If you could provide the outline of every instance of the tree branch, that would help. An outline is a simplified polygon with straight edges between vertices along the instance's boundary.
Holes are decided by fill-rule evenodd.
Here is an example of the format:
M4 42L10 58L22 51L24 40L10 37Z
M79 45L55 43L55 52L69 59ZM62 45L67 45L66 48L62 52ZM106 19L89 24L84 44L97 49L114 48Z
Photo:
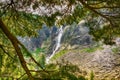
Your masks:
M47 71L39 70L30 70L30 72L37 72L38 73L43 72L47 72L47 73L51 72L55 72L55 69L54 71L50 70L52 71L49 71L45 70Z
M108 8L112 9L115 8L120 8L120 6L116 6L110 7L112 6L105 6L99 7L95 7L89 6L95 9L97 9Z
M106 16L100 13L95 10L93 10L95 9L85 3L83 0L79 0L82 4L84 6L90 10L104 18L110 22L111 26L114 26L111 20Z
M43 69L43 68L33 57L30 53L25 47L23 44L22 45L18 39L18 44L28 53L30 57L33 61L35 63L42 69Z
M89 5L98 5L105 2L106 1L98 1L98 2L86 4Z
M25 73L21 75L17 80L18 80L24 76L25 75L27 74Z
M8 52L7 53L1 44L0 47L3 51L3 52L7 54L8 56L9 57L13 59L14 59Z
M8 38L11 42L15 49L17 53L17 57L18 56L22 66L28 76L30 80L34 80L31 73L30 72L27 66L24 58L21 51L19 46L17 42L18 41L16 37L12 34L10 32L1 19L0 20L0 28Z

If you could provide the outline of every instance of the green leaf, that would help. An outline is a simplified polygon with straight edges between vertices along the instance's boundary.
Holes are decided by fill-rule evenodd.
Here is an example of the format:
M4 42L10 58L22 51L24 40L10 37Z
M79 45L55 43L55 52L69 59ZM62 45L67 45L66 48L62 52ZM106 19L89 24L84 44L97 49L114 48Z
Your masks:
M44 54L40 54L40 61L39 59L40 64L44 70L45 67L45 60L46 62L45 55Z

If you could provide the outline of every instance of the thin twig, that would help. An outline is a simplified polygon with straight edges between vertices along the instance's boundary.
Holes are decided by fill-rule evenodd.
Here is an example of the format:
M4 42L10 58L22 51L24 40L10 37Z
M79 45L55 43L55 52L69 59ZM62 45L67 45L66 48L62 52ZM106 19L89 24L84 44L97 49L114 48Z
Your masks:
M109 8L111 9L116 8L120 8L120 6L116 6L110 7L112 6L108 6L96 7L92 7L91 5L92 8L97 9Z
M0 44L0 46L7 47L8 48L12 48L10 49L14 48L11 46L11 47L6 45Z
M20 46L27 52L32 60L42 69L44 68L35 60L31 54L26 48L23 44L22 45L20 41L17 41Z
M113 23L110 18L102 14L95 10L93 10L95 9L85 3L83 0L79 0L82 4L83 5L90 10L104 18L110 22L111 26L114 26Z
M50 70L52 71L44 70L46 71L42 70L30 70L30 72L47 72L47 73L51 72L55 72L55 69L54 71Z
M21 79L26 73L24 73L24 74L20 76L17 80Z
M7 54L8 56L9 57L13 59L15 59L7 52L6 51L1 44L0 47L3 51L3 52Z
M106 1L101 1L100 2L92 3L87 4L89 5L97 5L105 2Z

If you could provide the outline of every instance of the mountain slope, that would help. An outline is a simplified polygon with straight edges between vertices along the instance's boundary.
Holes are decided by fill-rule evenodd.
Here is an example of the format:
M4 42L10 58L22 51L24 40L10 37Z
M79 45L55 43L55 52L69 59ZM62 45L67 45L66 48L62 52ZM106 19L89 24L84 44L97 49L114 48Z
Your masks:
M90 53L86 53L82 52L82 54L80 51L76 52L78 51L74 52L74 51L69 52L58 59L57 61L61 62L61 60L63 60L64 58L64 60L69 62L73 64L78 66L82 71L85 71L85 75L84 73L85 76L89 76L90 72L93 71L95 75L95 80L120 80L120 56L119 52L118 54L113 53L109 47L108 48L106 47L105 49L101 50L97 50L94 52Z

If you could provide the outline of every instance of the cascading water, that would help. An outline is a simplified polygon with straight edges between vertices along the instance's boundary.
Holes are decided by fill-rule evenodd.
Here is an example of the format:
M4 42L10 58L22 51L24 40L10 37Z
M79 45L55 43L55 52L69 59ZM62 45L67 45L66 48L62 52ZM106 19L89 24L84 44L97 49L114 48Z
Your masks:
M51 55L46 59L46 63L49 63L50 59L55 55L56 51L60 48L61 40L63 33L63 27L61 26L58 31L58 36L56 37L56 41L55 48L53 48L53 51Z

